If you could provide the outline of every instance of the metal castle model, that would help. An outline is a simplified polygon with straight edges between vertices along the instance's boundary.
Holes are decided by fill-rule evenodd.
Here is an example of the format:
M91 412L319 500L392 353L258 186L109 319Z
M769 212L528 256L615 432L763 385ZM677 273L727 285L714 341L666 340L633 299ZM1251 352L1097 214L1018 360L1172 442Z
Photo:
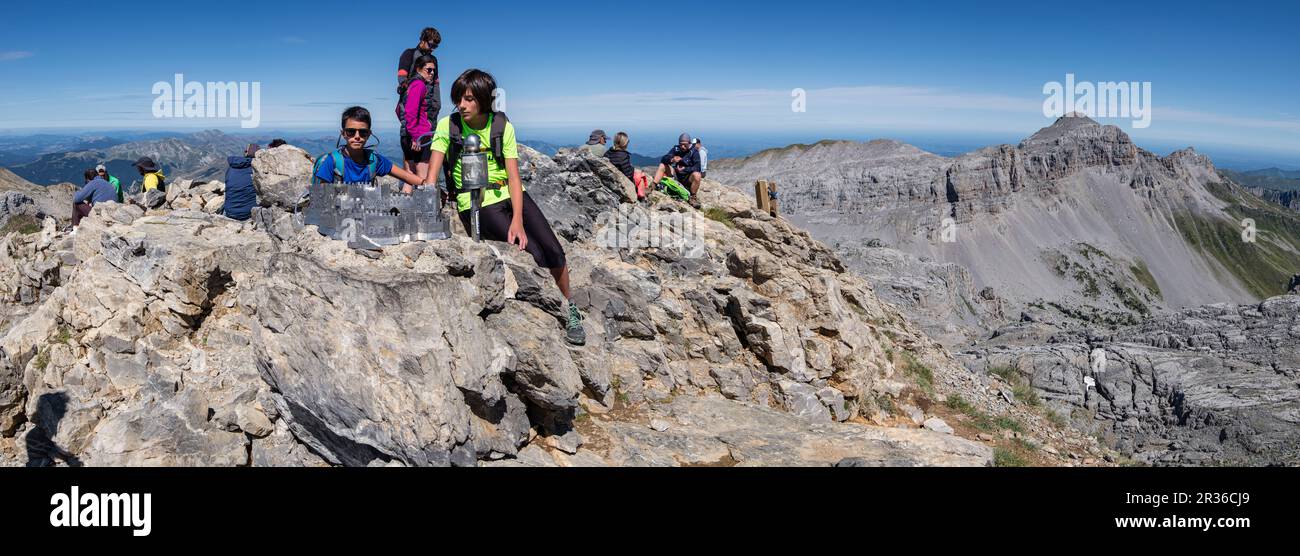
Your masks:
M349 247L356 249L372 249L406 242L445 239L451 237L448 222L441 214L438 190L434 187L419 187L411 194L402 194L390 184L361 183L357 184L313 184L310 189L310 201L305 211L304 224L317 226L322 235L348 242Z

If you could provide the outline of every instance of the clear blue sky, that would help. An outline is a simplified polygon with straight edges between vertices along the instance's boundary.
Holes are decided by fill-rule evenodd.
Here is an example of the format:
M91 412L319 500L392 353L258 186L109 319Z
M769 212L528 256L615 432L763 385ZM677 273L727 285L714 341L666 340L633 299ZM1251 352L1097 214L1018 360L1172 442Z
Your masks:
M598 127L656 136L687 129L704 136L754 137L1025 136L1052 120L1041 114L1044 84L1072 73L1084 81L1151 81L1153 120L1148 129L1133 129L1128 120L1113 120L1141 143L1233 146L1300 159L1300 41L1297 37L1300 3L1236 1L1228 3L1142 2L772 2L709 1L668 3L591 1L463 4L407 1L204 3L18 1L7 3L0 25L0 131L61 128L73 130L239 128L235 120L158 120L151 117L151 85L180 73L196 81L260 81L262 129L333 129L341 107L360 102L381 118L377 127L396 125L393 115L396 58L426 24L441 29L444 95L459 72L476 66L494 73L507 92L507 108L524 135L560 138ZM797 87L808 91L808 112L792 114L789 93Z

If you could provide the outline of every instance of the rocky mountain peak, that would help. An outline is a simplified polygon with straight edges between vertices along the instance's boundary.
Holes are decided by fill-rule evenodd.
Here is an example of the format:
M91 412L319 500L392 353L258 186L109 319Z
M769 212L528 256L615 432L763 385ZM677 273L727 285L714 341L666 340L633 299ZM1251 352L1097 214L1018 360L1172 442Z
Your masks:
M1163 159L1166 163L1172 166L1181 166L1199 168L1207 171L1212 174L1217 171L1211 160L1208 156L1197 152L1194 147L1189 147L1176 151L1172 153Z
M1029 150L1040 150L1055 149L1072 144L1091 144L1095 143L1133 145L1129 136L1118 127L1113 125L1104 125L1088 117L1078 113L1071 113L1058 119L1051 125L1040 130L1021 142L1020 147Z

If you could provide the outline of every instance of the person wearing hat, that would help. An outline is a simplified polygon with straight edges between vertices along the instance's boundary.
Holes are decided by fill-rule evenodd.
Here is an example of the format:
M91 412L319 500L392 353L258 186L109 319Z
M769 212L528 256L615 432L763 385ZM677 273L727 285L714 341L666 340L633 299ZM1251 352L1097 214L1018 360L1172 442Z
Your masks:
M587 151L597 157L603 157L609 148L605 146L607 142L607 137L604 131L600 129L597 129L592 131L586 144L578 148Z
M165 176L160 170L155 162L150 157L142 157L135 162L134 166L141 174L143 181L142 191L146 192L156 189L165 191Z
M697 194L701 180L703 179L700 160L700 153L693 147L690 134L682 133L677 144L661 159L653 183L658 184L666 175L673 177L683 185L688 187L691 194L689 203L696 208L700 208L700 204Z
M98 164L95 170L98 176L108 181L113 187L116 193L116 202L121 203L125 202L119 179L116 177L109 174L104 164Z
M228 157L228 168L225 174L225 198L222 212L226 217L236 220L245 221L250 218L252 208L257 205L257 195L253 183L253 175L252 162L256 153L260 150L260 146L256 144L249 144L242 155Z

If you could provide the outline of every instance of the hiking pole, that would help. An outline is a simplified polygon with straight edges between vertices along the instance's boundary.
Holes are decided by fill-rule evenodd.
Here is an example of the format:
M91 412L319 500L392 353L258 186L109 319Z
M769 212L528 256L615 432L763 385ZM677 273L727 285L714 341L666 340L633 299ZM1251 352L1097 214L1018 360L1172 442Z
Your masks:
M482 192L487 186L488 179L486 153L481 152L481 140L477 134L470 134L464 141L464 148L461 155L461 180L460 189L469 192L471 196L471 231L476 242L481 242L480 225L480 213Z

